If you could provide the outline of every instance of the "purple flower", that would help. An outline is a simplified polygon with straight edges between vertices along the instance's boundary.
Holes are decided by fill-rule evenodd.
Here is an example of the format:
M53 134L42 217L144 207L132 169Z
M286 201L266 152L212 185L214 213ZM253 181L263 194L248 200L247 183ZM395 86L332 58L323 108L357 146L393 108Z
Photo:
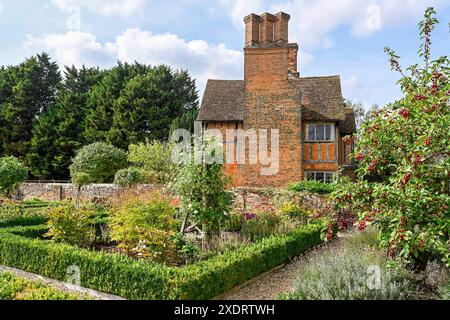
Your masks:
M246 220L252 220L256 218L256 215L251 213L246 213L245 216Z

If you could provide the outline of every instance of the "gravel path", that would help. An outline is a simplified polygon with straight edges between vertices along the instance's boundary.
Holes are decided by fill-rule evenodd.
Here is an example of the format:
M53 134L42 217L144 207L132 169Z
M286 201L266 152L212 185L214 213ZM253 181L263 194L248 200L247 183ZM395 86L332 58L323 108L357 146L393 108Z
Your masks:
M280 293L288 293L293 292L295 283L297 279L299 269L302 264L317 255L321 255L330 250L339 250L345 236L339 236L338 238L326 244L317 247L292 260L284 266L280 268L251 280L245 284L232 290L232 291L219 297L220 300L275 300Z

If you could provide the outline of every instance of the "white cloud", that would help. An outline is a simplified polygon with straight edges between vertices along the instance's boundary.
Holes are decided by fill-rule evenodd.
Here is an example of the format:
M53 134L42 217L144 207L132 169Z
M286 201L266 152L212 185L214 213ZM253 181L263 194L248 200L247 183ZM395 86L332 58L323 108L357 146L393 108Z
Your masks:
M275 4L266 0L217 0L226 9L229 16L234 25L240 28L244 28L243 18L250 13L260 13L267 11L274 13L284 11L291 15L290 32L291 40L300 42L301 46L307 50L314 50L321 47L328 48L332 47L330 33L341 26L350 26L353 36L366 36L378 32L384 28L410 21L422 15L426 7L431 6L438 7L449 4L448 0L341 0L337 1L333 0L301 0L279 1Z
M243 21L244 17L251 13L257 13L261 11L262 4L262 0L219 0L219 4L226 9L234 25L240 28L244 27Z
M0 15L3 11L3 4L0 0Z
M156 34L138 29L129 29L118 37L114 43L109 45L115 49L119 60L128 62L137 61L149 64L157 64L164 63L179 68L188 69L198 80L198 84L200 88L204 87L208 78L242 78L242 72L243 54L239 51L228 49L224 44L213 45L203 40L198 40L188 41L170 33L164 34Z
M78 7L84 7L93 12L99 14L107 16L110 15L120 15L124 17L128 17L132 15L141 11L145 5L145 0L52 0L53 4L57 6L61 10L66 11L75 6Z
M265 0L216 0L226 10L233 24L240 29L244 28L243 18L250 13L262 13L266 11L274 13L281 11L291 14L290 31L290 41L300 43L301 55L312 60L313 52L319 49L332 49L336 44L332 38L332 32L340 27L345 26L349 27L353 36L358 37L369 36L388 27L415 20L423 14L425 8L431 6L438 7L450 4L448 0L338 0L318 0L312 1L306 0L271 1ZM302 61L300 57L299 62L306 66L307 61Z
M268 8L272 11L285 11L291 14L291 39L295 40L300 42L302 46L308 50L313 50L321 46L324 40L330 37L330 33L341 26L350 26L353 36L366 36L377 32L385 28L407 22L417 18L423 14L425 8L432 5L436 7L445 3L445 0L375 0L371 1L359 0L342 0L338 1L322 0L311 1L301 0L293 0L286 2L273 5Z
M77 31L71 31L65 34L50 34L40 38L33 38L32 36L28 35L24 45L27 52L45 51L50 52L55 59L62 65L74 65L79 66L83 64L90 65L106 65L113 61L115 53L112 48L97 41L95 36L89 33Z
M359 36L363 36L372 34L386 28L402 24L406 22L416 21L421 16L422 16L426 8L432 6L436 8L443 6L449 6L449 2L445 0L378 0L364 5L361 9L362 11L356 16L352 22L352 30L354 35ZM376 19L377 14L379 16L380 24L377 28Z
M225 79L242 78L242 70L243 56L241 52L229 49L223 44L211 44L203 40L196 40L188 41L170 33L162 34L156 34L138 29L128 29L112 42L100 43L92 33L73 31L63 34L50 34L40 38L35 38L28 36L25 47L28 52L47 51L52 54L59 63L65 65L99 65L103 67L111 66L118 60L125 62L138 62L155 65L160 64L167 64L176 68L189 70L190 74L197 79L198 87L202 92L208 78L220 78Z

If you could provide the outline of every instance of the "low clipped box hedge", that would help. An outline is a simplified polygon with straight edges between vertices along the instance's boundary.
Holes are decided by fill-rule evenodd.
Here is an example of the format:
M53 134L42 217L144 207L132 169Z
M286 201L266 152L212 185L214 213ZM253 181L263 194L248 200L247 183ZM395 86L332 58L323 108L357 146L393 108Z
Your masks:
M34 216L36 217L23 217L11 218L0 220L0 229L3 228L7 228L23 226L30 226L41 225L46 223L47 219L46 217Z
M81 286L121 296L130 299L156 299L163 298L164 280L171 277L166 273L163 277L166 268L158 265L132 260L124 256L90 251L71 246L32 239L8 232L0 232L0 263L12 267L62 281L67 281L67 271L70 266L78 266L81 271Z
M49 228L47 225L37 225L33 226L27 226L26 227L22 226L18 227L18 226L7 228L0 230L0 233L6 233L15 235L27 238L36 239L43 239L45 234L48 232Z
M269 271L285 262L290 258L296 256L321 243L321 231L322 227L319 225L309 225L282 236L273 236L262 240L249 246L242 247L238 249L202 262L197 263L187 267L178 269L178 298L191 300L192 299L209 299L221 294L265 272Z
M169 267L162 264L144 261L139 261L117 254L95 252L80 248L37 239L47 231L46 226L17 227L0 230L0 264L63 281L67 280L67 271L70 266L78 266L81 270L81 286L135 300L192 300L211 299L259 275L276 267L295 256L322 242L320 235L323 226L312 224L300 228L288 234L269 237L251 245L242 247L219 256L184 267Z

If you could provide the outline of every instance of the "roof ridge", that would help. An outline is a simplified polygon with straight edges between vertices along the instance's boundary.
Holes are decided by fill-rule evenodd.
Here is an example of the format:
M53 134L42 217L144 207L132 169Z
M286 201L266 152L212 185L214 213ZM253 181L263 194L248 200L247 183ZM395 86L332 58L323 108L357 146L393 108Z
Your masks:
M309 79L315 79L332 78L340 78L340 75L332 75L328 76L318 76L302 77L296 79L296 80Z
M225 81L223 82L228 81L245 81L242 79L209 79L206 81Z
M338 75L331 75L329 76L318 76L302 77L294 79L292 80L297 81L299 81L309 79L318 79L335 78L339 78L342 76ZM209 79L206 81L220 81L225 82L230 81L246 81L243 79Z

